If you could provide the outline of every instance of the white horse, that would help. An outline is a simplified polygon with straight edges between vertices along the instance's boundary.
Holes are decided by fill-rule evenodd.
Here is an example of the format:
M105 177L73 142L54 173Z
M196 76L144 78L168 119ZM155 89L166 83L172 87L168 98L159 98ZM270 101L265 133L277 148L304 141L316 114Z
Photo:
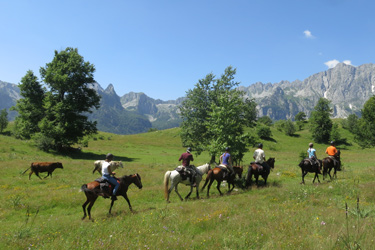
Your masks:
M181 176L178 171L174 170L172 171L167 171L164 176L164 189L165 197L167 202L170 202L169 199L170 194L173 188L175 188L175 191L178 195L182 202L184 200L183 199L179 193L177 188L179 183L182 183L190 186L191 188L189 194L185 197L185 201L190 196L193 190L193 186L189 177L185 180L182 180ZM197 197L199 200L199 185L202 179L203 175L207 173L211 168L209 163L207 163L203 165L196 168L197 169L196 182L196 189ZM169 182L171 183L169 190L168 188Z
M93 174L96 171L98 171L101 175L102 165L105 161L106 160L98 160L94 162L95 169L94 167ZM121 161L112 161L110 162L111 170L113 171L118 168L120 167L123 168L123 165Z

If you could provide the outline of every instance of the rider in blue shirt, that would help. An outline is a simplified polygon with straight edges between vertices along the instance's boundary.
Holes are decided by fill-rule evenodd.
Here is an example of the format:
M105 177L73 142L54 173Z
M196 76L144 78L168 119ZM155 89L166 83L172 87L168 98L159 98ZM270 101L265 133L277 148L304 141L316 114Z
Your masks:
M221 164L226 166L229 172L229 175L233 174L234 172L232 165L232 160L231 156L229 152L230 152L230 148L228 147L226 147L225 152L220 156L220 160Z

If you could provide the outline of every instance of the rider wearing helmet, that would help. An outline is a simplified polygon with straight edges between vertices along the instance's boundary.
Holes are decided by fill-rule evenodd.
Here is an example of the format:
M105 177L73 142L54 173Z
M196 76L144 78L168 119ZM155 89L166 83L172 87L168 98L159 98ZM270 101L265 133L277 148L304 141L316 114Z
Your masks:
M308 153L308 157L311 162L312 165L316 165L318 166L318 170L321 175L321 167L319 161L317 160L316 151L313 147L313 143L309 143L309 147L307 151Z
M223 165L227 168L229 172L229 176L235 173L234 172L232 165L232 159L230 153L230 148L226 146L225 151L220 157L220 161L221 165Z
M113 188L112 200L117 200L116 195L117 189L118 189L120 184L119 183L115 178L110 175L114 175L113 176L117 173L113 172L112 172L110 163L113 159L114 158L113 154L109 153L106 156L105 162L102 165L102 178L103 178L116 187Z
M191 173L192 177L192 182L194 187L196 187L196 179L195 181L196 174L195 167L191 165L190 166L190 161L194 161L193 156L191 153L192 150L191 147L188 147L186 152L182 154L178 160L181 161L182 159L182 165L184 169L188 171L187 172Z
M259 142L258 147L254 152L253 157L255 159L255 163L259 164L265 168L270 169L266 161L264 149L263 151L263 144Z

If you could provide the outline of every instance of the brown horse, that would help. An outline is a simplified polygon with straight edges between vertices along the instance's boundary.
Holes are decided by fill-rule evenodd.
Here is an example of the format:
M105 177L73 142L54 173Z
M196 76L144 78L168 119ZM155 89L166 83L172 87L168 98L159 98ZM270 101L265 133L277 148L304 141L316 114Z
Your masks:
M207 192L207 197L209 197L209 191L211 186L215 179L217 182L217 188L221 196L222 195L223 195L220 189L221 181L226 180L228 184L228 193L232 191L234 188L234 184L235 176L237 175L241 178L243 170L243 167L237 166L233 166L234 174L229 176L228 175L224 176L224 171L228 171L222 169L224 168L217 166L213 169L209 170L206 179L205 183L201 190L202 192L208 183ZM230 187L232 184L232 188Z
M269 158L266 162L270 168L270 169L265 168L254 162L251 162L249 167L246 179L246 185L247 187L251 185L252 177L254 174L256 184L258 185L258 179L261 175L264 180L264 185L266 185L267 180L269 173L270 175L270 170L274 168L275 160L275 158Z
M341 169L341 163L340 154L340 150L337 150L337 152L334 157L336 160L336 165L332 157L327 157L322 160L323 166L323 180L324 180L327 174L327 172L330 177L331 180L334 177L337 178L337 171L340 171ZM333 168L334 170L333 177L332 177L330 173Z
M94 181L87 184L82 185L81 190L84 191L87 199L83 205L82 204L84 215L82 220L87 217L86 210L86 206L88 205L87 212L91 221L91 210L98 196L108 197L108 194L103 192L100 188L100 182ZM116 196L123 196L127 202L131 211L132 209L130 202L127 195L128 186L134 183L139 189L142 189L142 185L141 178L139 174L134 174L132 175L126 175L120 178L119 177L120 185L117 191ZM109 211L109 214L111 214L111 210L115 200L112 200Z
M316 164L313 165L309 159L303 159L299 164L300 169L301 167L302 175L302 180L301 184L305 184L304 179L308 172L315 173L314 179L313 180L313 184L315 181L316 178L320 184L320 182L318 174L320 173L319 168ZM322 165L322 160L318 160L320 165L321 167Z

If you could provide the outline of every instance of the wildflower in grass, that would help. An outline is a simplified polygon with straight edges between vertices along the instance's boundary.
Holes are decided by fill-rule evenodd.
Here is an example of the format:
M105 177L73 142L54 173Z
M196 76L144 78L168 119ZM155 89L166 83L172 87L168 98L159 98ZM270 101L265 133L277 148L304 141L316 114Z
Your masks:
M325 225L327 224L323 221L321 221L321 225Z

